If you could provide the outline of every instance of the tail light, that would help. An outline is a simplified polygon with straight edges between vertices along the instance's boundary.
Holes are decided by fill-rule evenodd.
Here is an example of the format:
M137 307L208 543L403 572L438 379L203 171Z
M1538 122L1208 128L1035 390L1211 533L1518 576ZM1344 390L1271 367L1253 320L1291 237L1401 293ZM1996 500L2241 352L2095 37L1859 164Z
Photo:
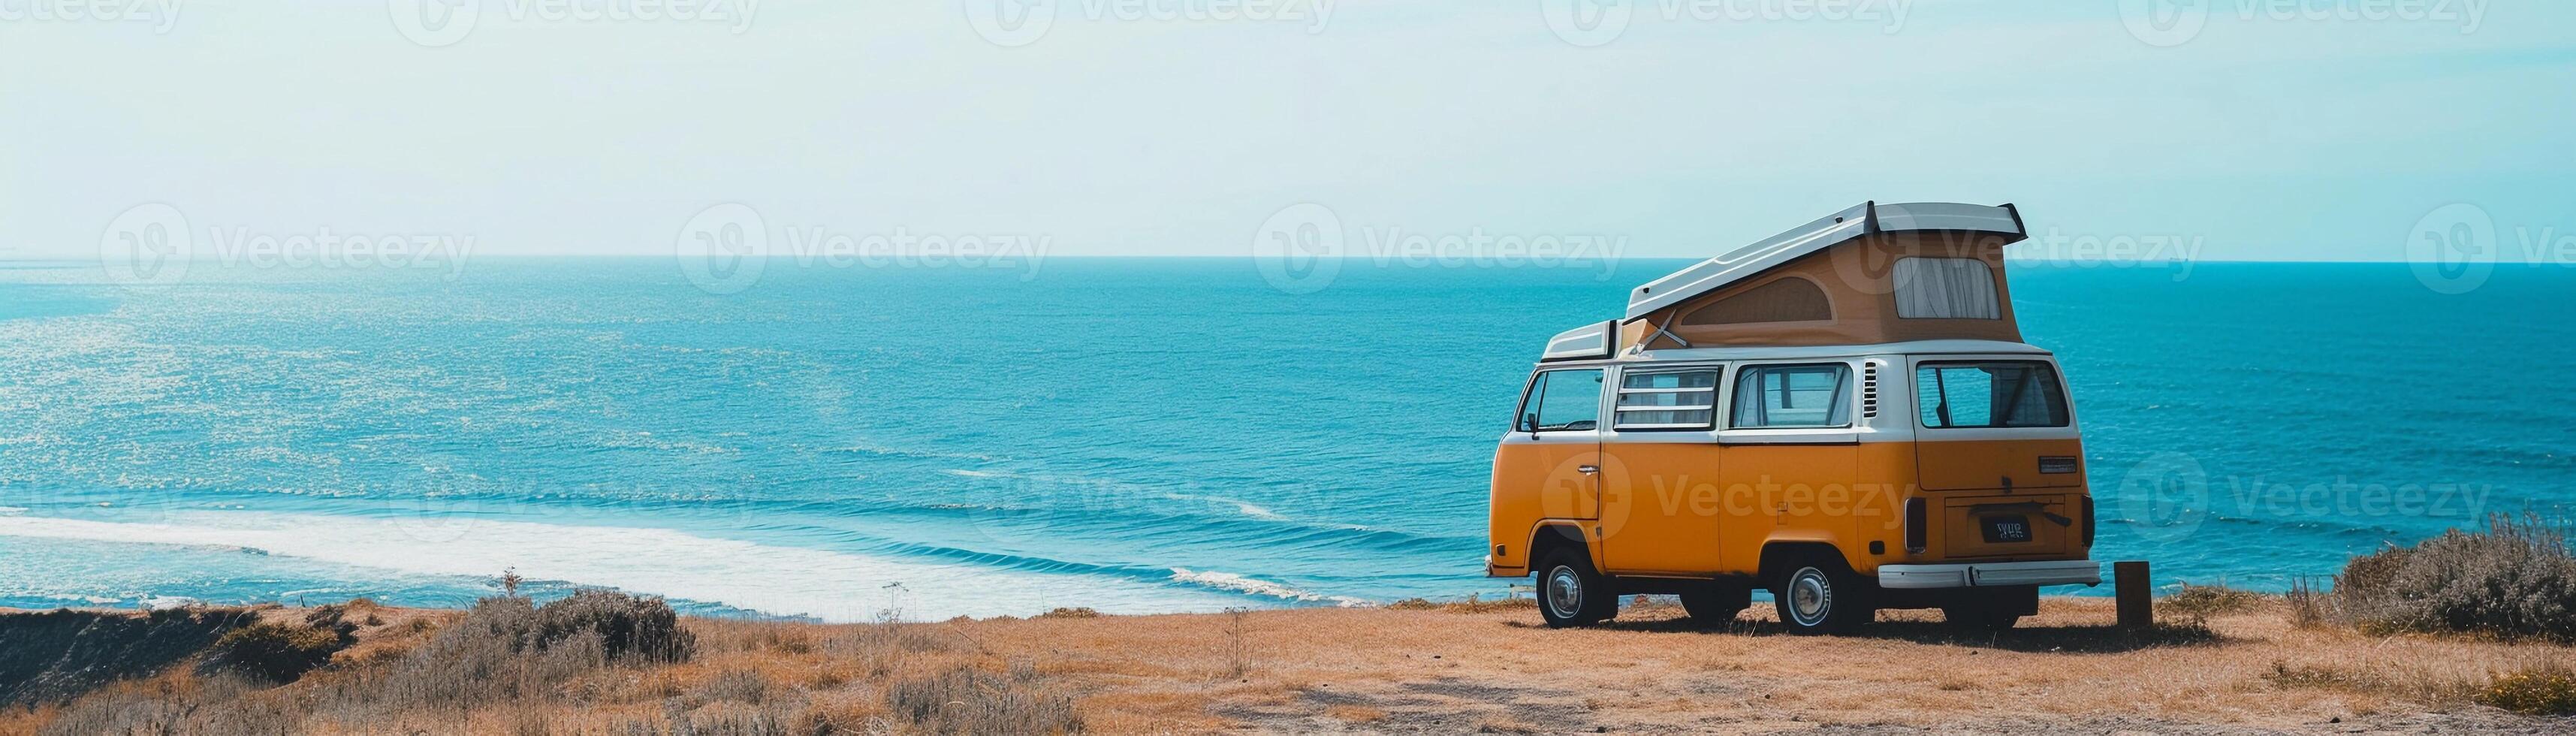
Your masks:
M1904 508L1905 519L1904 534L1904 543L1908 552L1918 554L1927 551L1928 519L1924 498L1907 498Z
M2094 500L2089 494L2082 498L2082 540L2087 549L2093 544L2097 527Z

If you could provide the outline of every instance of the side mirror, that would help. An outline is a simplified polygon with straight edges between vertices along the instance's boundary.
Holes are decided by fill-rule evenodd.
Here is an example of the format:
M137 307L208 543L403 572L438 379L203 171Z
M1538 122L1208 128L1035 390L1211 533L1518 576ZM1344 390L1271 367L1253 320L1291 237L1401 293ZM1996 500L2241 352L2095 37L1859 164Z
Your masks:
M1523 415L1522 419L1520 429L1531 434L1534 437L1538 430L1539 424L1539 415L1534 412Z

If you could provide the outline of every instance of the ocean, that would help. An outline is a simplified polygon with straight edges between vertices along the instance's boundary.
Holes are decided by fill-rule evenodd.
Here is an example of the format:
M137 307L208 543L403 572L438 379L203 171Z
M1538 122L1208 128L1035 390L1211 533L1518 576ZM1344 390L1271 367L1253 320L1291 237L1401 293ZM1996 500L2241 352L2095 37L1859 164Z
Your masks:
M540 595L597 585L665 596L687 612L850 620L1029 614L1064 605L1131 613L1504 594L1510 581L1481 578L1487 467L1527 370L1548 335L1618 314L1626 291L1685 262L1610 261L1577 268L1423 268L1351 260L1325 278L1284 281L1245 259L1050 259L1002 268L843 268L772 261L749 289L721 296L698 288L668 259L482 259L451 272L193 266L175 287L110 284L95 265L0 262L0 606L133 605L156 601L320 603L364 596L397 605L462 606L513 569ZM2559 512L2576 497L2576 267L2503 266L2466 294L2437 292L2405 264L2194 264L2127 268L2015 265L2014 302L2028 339L2059 354L2085 430L2091 482L2104 510L2096 559L2151 559L2160 579L2280 590L2295 576L2331 574L2349 556L2479 523L2486 513Z

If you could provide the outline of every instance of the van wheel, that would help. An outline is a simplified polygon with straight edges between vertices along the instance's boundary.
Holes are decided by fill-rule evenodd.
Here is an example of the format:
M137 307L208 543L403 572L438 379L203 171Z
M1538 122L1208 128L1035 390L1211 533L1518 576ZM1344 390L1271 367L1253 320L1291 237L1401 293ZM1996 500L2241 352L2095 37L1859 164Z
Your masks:
M1561 549L1546 555L1536 574L1539 607L1547 626L1559 628L1589 625L1614 616L1616 611L1616 592L1610 589L1607 579L1593 569L1588 559L1580 549Z
M1840 560L1818 555L1809 555L1796 559L1772 588L1779 617L1791 634L1811 635L1849 633L1873 618L1875 612L1861 583Z
M1680 593L1679 598L1685 610L1694 622L1701 625L1718 625L1734 620L1740 612L1750 606L1750 588L1744 584L1709 583L1688 588Z

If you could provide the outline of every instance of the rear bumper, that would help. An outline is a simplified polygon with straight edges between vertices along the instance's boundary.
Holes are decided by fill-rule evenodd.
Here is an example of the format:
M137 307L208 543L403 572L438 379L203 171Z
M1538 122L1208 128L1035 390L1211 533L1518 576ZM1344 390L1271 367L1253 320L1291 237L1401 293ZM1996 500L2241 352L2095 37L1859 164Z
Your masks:
M2081 584L2097 585L2101 582L2100 563L2090 560L1903 565L1881 565L1877 571L1879 586L1890 589L1918 589L2001 586Z

